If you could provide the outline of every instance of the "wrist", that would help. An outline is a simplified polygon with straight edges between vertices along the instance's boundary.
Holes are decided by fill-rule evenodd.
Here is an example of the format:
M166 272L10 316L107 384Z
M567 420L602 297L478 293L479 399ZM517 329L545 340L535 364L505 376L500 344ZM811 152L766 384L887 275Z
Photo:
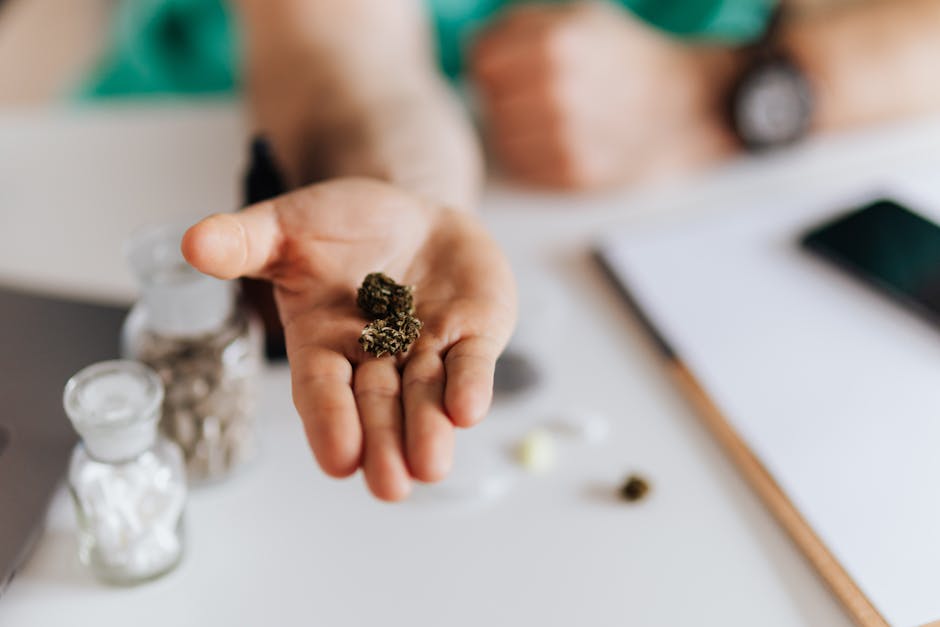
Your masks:
M341 177L358 176L384 181L437 202L466 209L474 208L482 183L482 158L475 133L447 86L430 80L388 83L383 90L373 86L361 90L356 82L326 80L309 86L301 92L264 89L254 93L256 127L271 138L293 186Z
M851 5L804 16L786 25L781 38L786 50L802 68L817 94L816 103L815 128L828 130L848 128L904 116L934 111L940 106L940 85L935 77L940 55L935 42L940 31L940 4L932 0L908 0L904 2L878 2Z
M270 138L292 186L343 176L362 176L382 180L447 204L472 207L481 183L482 162L473 129L435 68L426 40L419 2L380 3L351 0L342 3L287 0L271 3L278 9L264 12L269 0L240 0L247 38L247 86L256 129Z
M728 98L734 85L746 66L746 58L740 50L716 46L703 46L690 49L694 71L693 77L689 82L694 93L690 96L697 103L700 111L698 118L700 122L694 136L705 153L704 158L726 155L735 151L739 146L739 142L735 137L729 122L728 113Z
M812 129L832 128L837 120L844 119L844 113L840 109L838 93L845 91L836 82L847 79L842 72L834 71L833 63L838 64L837 55L832 54L842 46L833 39L841 39L845 35L837 31L823 37L818 23L808 19L798 19L783 26L780 36L780 48L796 65L804 75L811 86L815 97L815 107L812 124ZM851 72L854 64L850 63L846 69Z
M692 53L696 69L696 88L701 92L699 98L715 123L724 123L727 98L728 94L746 66L746 60L743 52L737 49L713 46L695 49Z

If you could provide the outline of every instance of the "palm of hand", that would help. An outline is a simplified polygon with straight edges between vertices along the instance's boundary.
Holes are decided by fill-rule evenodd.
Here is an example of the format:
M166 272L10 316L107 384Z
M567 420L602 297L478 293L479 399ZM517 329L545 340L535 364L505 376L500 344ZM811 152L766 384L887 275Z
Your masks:
M369 486L378 497L393 500L407 495L410 477L428 482L444 477L451 463L454 426L470 426L482 418L490 402L493 366L513 327L515 312L514 287L509 269L500 251L471 215L435 208L389 186L362 180L344 180L313 186L233 216L214 216L193 228L184 241L184 253L197 269L225 278L247 274L272 279L285 331L291 367L294 401L303 420L311 448L327 474L346 477L362 465ZM401 282L415 286L417 313L424 323L421 337L405 356L378 359L364 353L357 342L365 321L355 304L355 289L366 273L382 271Z

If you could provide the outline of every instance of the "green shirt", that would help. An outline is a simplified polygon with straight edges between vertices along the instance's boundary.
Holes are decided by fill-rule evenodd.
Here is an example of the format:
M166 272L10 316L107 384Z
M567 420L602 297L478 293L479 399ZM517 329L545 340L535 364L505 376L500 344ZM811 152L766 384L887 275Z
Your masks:
M238 89L239 36L223 0L123 0L115 16L111 47L82 91L89 97L138 94L225 93ZM761 32L773 7L774 0L617 0L648 24L677 36L736 43L754 38ZM435 28L441 67L449 77L458 77L462 69L464 53L475 32L508 5L517 4L522 0L425 0Z
M614 0L628 9L645 22L670 34L691 39L709 40L733 44L751 40L761 33L775 5L775 0ZM436 32L441 66L449 76L457 76L462 68L464 53L475 31L485 24L508 5L521 4L520 0L425 0L430 9Z

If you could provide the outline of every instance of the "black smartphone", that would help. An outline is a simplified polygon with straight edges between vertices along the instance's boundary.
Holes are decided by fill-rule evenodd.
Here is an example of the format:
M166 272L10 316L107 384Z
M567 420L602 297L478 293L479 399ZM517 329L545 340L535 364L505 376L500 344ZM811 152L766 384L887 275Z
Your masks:
M802 246L828 260L919 314L940 328L940 225L892 200L881 199L851 211L813 228L801 238Z

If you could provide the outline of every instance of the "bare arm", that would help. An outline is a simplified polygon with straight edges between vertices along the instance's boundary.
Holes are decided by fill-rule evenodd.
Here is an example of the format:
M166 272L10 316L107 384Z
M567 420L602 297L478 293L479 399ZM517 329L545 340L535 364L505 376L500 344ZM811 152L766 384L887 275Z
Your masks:
M42 105L51 103L69 94L84 75L92 70L107 41L108 23L113 3L108 0L76 0L66 3L50 0L7 0L0 3L0 105Z
M404 499L414 481L433 482L446 476L452 463L456 427L469 427L484 418L490 404L495 361L510 336L515 318L515 290L508 263L471 211L481 182L481 159L471 128L434 68L418 0L239 0L248 46L247 79L254 126L271 137L294 185L329 179L238 212L210 217L189 230L182 244L187 258L196 268L224 279L247 275L272 280L290 361L293 398L320 466L333 477L347 477L361 468L369 488L379 499ZM417 314L424 324L419 338L407 353L396 356L369 356L358 343L365 320L355 305L355 287L367 273L381 271L415 288Z
M422 4L417 0L393 2L382 0L237 0L247 44L246 79L254 127L270 136L295 185L353 174L378 178L448 206L466 208L474 206L482 178L482 161L472 128L435 66Z
M538 184L558 187L591 188L655 178L724 158L738 149L726 119L726 96L747 60L738 51L713 45L689 45L642 25L629 13L602 1L560 6L529 5L516 10L486 31L476 47L471 68L481 92L490 142L505 167L515 176ZM940 0L879 0L801 13L784 26L780 44L803 68L816 91L815 131L841 129L940 110Z
M787 27L783 36L784 44L806 70L817 92L816 128L824 130L847 128L905 116L940 110L940 82L937 78L940 65L940 0L877 0L871 2L815 12L796 19Z

